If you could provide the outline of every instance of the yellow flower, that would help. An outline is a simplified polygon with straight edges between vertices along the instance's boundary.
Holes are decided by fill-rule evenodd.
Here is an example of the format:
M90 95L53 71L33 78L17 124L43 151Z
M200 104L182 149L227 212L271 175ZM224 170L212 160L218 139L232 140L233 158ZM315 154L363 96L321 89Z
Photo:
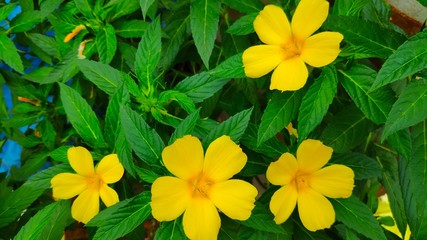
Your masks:
M99 213L99 197L104 203L108 207L120 201L115 190L107 185L119 181L124 173L124 169L118 159L117 154L110 154L104 157L99 163L96 168L94 168L92 156L90 152L84 147L71 147L67 153L69 162L71 166L77 174L71 173L60 173L52 178L51 183L53 190L53 197L57 199L69 199L78 196L73 203L71 212L73 218L81 222L86 223Z
M291 153L284 153L277 161L270 164L267 170L267 178L272 184L283 186L273 194L270 203L270 210L275 216L274 220L278 224L282 223L287 220L297 205L300 218L304 226L311 231L315 231L329 227L335 222L335 213L332 205L326 197L333 198L346 198L351 196L354 185L354 172L347 166L336 164L321 168L328 162L332 155L333 149L324 145L321 141L309 139L303 141L297 149L296 158Z
M329 64L335 60L340 52L339 45L343 38L342 34L335 32L323 32L313 35L312 34L319 29L328 16L329 3L325 0L301 0L295 11L292 19L292 23L289 22L283 10L279 7L272 5L268 5L259 13L254 22L254 28L261 41L267 45L252 46L243 52L243 63L245 72L248 77L257 78L265 75L274 69L271 79L270 89L277 89L282 91L293 90L298 90L304 86L308 77L308 70L305 64L308 64L314 67L321 67Z
M245 220L249 218L254 207L255 198L257 194L256 188L243 180L228 180L243 168L248 158L242 151L240 147L227 136L221 136L210 144L205 155L200 141L195 137L188 135L177 140L171 145L165 148L162 153L162 159L167 169L176 177L166 176L157 178L151 187L152 199L151 204L153 217L159 221L171 221L183 214L183 226L185 234L191 239L216 239L220 228L220 218L217 208L230 218L240 220Z
M383 217L391 217L394 222L394 218L391 210L390 205L387 194L386 194L379 197L378 198L378 206L377 210L374 215L374 216ZM392 226L381 224L382 227L400 237L401 239L408 240L410 239L411 233L409 226L407 226L404 239L403 237L402 239L402 235L399 230L395 222Z

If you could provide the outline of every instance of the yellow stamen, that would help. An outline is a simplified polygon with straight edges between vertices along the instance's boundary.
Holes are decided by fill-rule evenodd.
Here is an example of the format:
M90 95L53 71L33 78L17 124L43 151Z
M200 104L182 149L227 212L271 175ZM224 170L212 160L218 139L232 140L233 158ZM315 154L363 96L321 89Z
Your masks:
M64 43L66 43L70 41L72 39L80 32L85 29L87 28L83 25L79 25L75 27L72 31L72 32L67 35L64 39Z
M90 42L91 41L93 40L91 39L87 40L85 40L81 42L78 49L78 53L77 57L80 59L84 59L87 57L84 55L83 54L86 43Z
M24 97L18 96L18 101L24 102L32 104L36 106L40 106L40 101L38 100L29 99Z

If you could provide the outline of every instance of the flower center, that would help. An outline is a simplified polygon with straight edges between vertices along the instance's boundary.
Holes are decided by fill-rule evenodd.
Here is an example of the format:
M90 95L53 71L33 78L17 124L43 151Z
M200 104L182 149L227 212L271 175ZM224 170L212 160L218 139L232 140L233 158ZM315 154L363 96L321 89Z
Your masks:
M299 191L303 191L308 188L310 188L309 182L310 180L310 175L306 173L297 172L297 173L294 179L296 184L297 190Z
M291 58L295 56L299 56L301 53L300 49L298 45L295 41L292 40L286 43L287 44L282 45L284 58L285 60Z
M209 196L209 191L214 182L202 173L200 173L200 174L190 180L189 183L190 190L192 193L192 197L195 198L208 198Z
M103 182L99 175L95 174L94 175L90 177L86 177L86 180L88 184L88 188L93 190L95 191L99 191L100 187L103 183Z

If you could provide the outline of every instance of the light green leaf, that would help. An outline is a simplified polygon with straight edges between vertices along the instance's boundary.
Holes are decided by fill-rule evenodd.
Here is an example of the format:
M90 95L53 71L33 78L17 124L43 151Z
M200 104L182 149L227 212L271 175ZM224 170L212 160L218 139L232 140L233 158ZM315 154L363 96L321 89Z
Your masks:
M42 19L42 15L40 11L24 11L24 12L18 15L14 18L12 20L10 24L10 28L9 31L13 33L23 32L33 29L36 24L40 23Z
M242 225L261 231L273 233L284 234L285 232L282 226L275 223L273 219L274 217L268 209L264 206L259 203L257 203L252 211L251 215L249 219L241 222Z
M221 63L215 68L209 71L209 75L210 74L217 77L226 78L244 78L246 77L243 66L242 59L242 53L239 53L235 55L231 57L230 57Z
M206 72L203 72L186 78L176 85L174 89L186 94L189 97L196 103L202 102L204 100L212 96L216 92L224 86L229 80L229 79L215 77Z
M119 130L121 129L120 124L119 111L120 113L120 104L126 105L130 101L130 97L129 93L127 89L124 85L121 85L115 92L112 96L108 104L106 112L105 121L104 134L108 143L113 147L116 140Z
M85 77L93 83L100 89L110 95L114 94L121 84L122 84L120 71L117 70L109 65L104 63L87 60L78 60L78 65L80 69L83 73Z
M381 139L382 140L386 139L389 135L397 131L407 127L412 126L418 123L427 118L427 80L419 80L411 83L404 89L398 99L394 104L391 110L387 119Z
M354 171L356 180L372 178L381 176L382 170L381 172L381 167L376 160L369 157L363 154L356 152L350 152L348 153L334 155L330 161L330 163L341 164L350 167Z
M180 217L172 221L162 222L161 222L159 227L156 231L156 233L154 237L154 240L184 240L188 239L185 234L183 230L182 222L182 218Z
M22 61L12 40L9 39L6 34L0 34L0 60L4 61L5 63L15 70L20 73L24 73L24 67Z
M100 28L96 35L96 44L100 60L105 64L109 64L113 58L115 54L117 47L117 40L114 27L110 24L106 24L103 28Z
M135 152L138 157L145 162L150 165L160 165L159 161L164 145L163 141L155 130L149 127L149 126L140 115L128 107L121 105L120 108L120 116L123 130L125 134L127 140L129 144Z
M426 68L427 62L427 50L425 46L427 45L427 32L421 32L404 43L386 60L382 66L374 83L372 86L371 91L375 90L382 86L396 81L397 80L402 79L411 75Z
M345 152L361 143L369 133L370 129L371 131L372 124L361 111L352 105L346 107L332 118L325 129L322 133L320 137L324 144L333 148L335 153L341 153Z
M321 74L310 87L304 97L303 97L301 105L299 109L298 120L298 129L299 141L303 140L321 123L323 118L326 114L328 109L334 98L337 91L337 86L338 82L337 75L335 68L329 67L325 67Z
M38 33L28 33L27 35L30 40L38 47L52 57L58 57L59 52L58 51L58 47L55 38L51 37Z
M227 30L226 32L233 35L247 35L254 32L254 28L253 23L255 19L258 15L258 13L253 13L241 17L234 22Z
M265 141L275 136L275 134L279 132L287 126L296 115L300 106L303 95L302 89L299 91L285 92L279 93L277 92L273 95L264 111L258 131L257 145L259 145Z
M161 48L161 36L160 19L156 18L150 25L144 33L138 46L135 63L135 71L143 91L147 95L154 91L155 84L154 81L154 72L156 68L160 58Z
M137 167L135 167L135 171L139 178L144 181L148 183L152 183L160 176L154 172L148 169Z
M325 25L332 30L342 33L345 41L353 45L361 47L370 53L372 57L386 58L393 54L398 47L406 40L405 36L394 31L382 27L375 23L362 20L355 17L337 16L330 15Z
M337 220L343 222L346 226L367 237L371 239L382 240L387 240L382 229L377 221L373 215L371 210L363 203L355 197L351 196L350 198L342 199L343 198L335 199L330 199L331 203L333 204L336 215Z
M84 98L80 94L70 87L65 84L59 83L61 100L66 114L68 119L76 131L89 146L101 148L105 146L105 142L102 133L99 121L96 115L90 106Z
M68 150L71 146L66 145L55 149L56 150L51 151L49 155L52 159L59 162L68 163L68 158L67 154Z
M81 13L86 17L90 19L94 17L93 15L93 11L90 5L88 0L74 0L75 4L75 6L80 12Z
M41 240L55 240L60 239L64 234L64 230L67 223L71 217L70 206L70 201L61 200L53 203L47 206L38 212L22 227L18 233L14 238L14 240L40 239Z
M196 124L200 117L199 118L199 114L200 110L198 109L189 115L180 123L171 136L169 140L169 145L173 143L176 139L180 138L186 135L191 134Z
M249 108L251 109L244 110L234 115L228 119L222 122L210 131L207 137L203 139L203 145L206 146L216 139L224 135L230 136L230 137L234 142L238 143L241 137L244 133L249 123L250 118L253 108Z
M6 19L18 3L16 2L12 3L9 3L0 8L0 21L2 21Z
M223 0L224 4L229 6L234 9L238 11L246 14L257 13L263 9L264 5L261 1L257 0L248 0L244 1L236 0Z
M213 48L217 33L220 13L221 1L213 0L191 0L190 9L190 19L191 29L195 45L200 56L203 62L207 69L209 69L209 60L212 53Z
M144 191L144 192L136 196L124 206L122 206L112 213L102 224L98 225L98 229L93 239L117 239L124 236L130 232L146 220L150 216L151 212L150 202L151 200L151 195L149 191Z
M150 7L155 1L156 0L140 0L140 4L144 20L146 17L147 12Z
M56 9L60 6L59 5L65 0L46 0L42 2L41 1L40 8L41 18L43 19L47 17L50 14Z
M130 145L127 140L121 125L116 126L118 127L114 144L116 152L120 161L127 172L134 177L136 177L137 173L136 172L136 167L134 161L134 157L132 153L132 149ZM118 121L119 125L120 121Z
M365 114L367 118L376 123L381 124L386 122L388 114L393 104L394 96L394 92L388 88L383 88L373 92L369 91L375 78L376 71L364 65L360 65L355 65L347 71L339 70L340 76L340 81L345 89L359 109Z
M57 82L65 82L72 78L73 77L79 72L79 68L77 64L77 60L78 60L74 52L70 51L64 58L61 62L57 64L54 68L47 72L47 76L37 79L29 79L31 80L38 83L43 84L47 84Z
M261 153L268 157L275 159L279 158L282 154L289 151L289 150L285 145L285 144L281 142L277 139L275 138L271 138L268 140L262 143L258 146L257 143L258 126L251 124L249 124L245 132L240 141L247 147L252 150L256 152Z
M116 34L122 37L127 38L138 38L142 36L144 32L148 27L149 25L150 24L144 21L135 19L133 20L125 21L116 27Z
M171 101L176 101L183 109L189 113L195 112L196 108L194 102L185 94L181 92L174 90L167 90L160 93L160 94L158 98L159 103L164 103L166 104Z
M332 12L336 15L347 16L358 16L360 12L363 8L369 1L370 0L355 0L351 1L345 0L338 0L334 3Z

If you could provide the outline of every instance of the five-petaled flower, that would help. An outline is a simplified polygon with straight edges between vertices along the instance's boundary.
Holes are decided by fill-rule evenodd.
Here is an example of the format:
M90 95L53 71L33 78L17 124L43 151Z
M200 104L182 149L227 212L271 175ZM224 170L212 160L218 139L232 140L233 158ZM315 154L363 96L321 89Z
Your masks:
M116 154L110 154L104 157L94 169L92 154L86 148L82 147L71 147L67 153L69 162L71 166L77 174L73 173L60 173L52 178L51 183L53 190L53 197L59 199L69 199L79 195L74 201L71 209L72 217L78 221L86 223L99 213L99 199L100 197L107 207L113 205L119 201L118 195L115 190L107 185L119 181L124 173L124 169L119 160Z
M252 46L244 51L242 59L245 72L248 77L257 78L265 75L274 69L271 79L270 89L277 89L282 91L293 90L298 90L304 86L308 77L308 71L306 63L314 67L321 67L329 64L335 60L340 52L339 45L343 38L342 34L335 32L323 32L311 35L319 29L328 16L329 4L326 0L301 0L295 11L290 24L283 10L279 7L272 5L267 5L259 14L253 23L255 31L260 39L265 45Z
M249 218L254 207L255 198L257 194L256 188L247 182L230 178L241 170L246 163L247 157L242 151L240 147L227 136L220 137L212 142L207 149L205 156L201 143L198 138L188 135L176 140L172 145L165 148L162 153L162 158L166 168L175 176L164 176L156 179L151 187L152 197L151 205L153 217L159 221L171 221L183 214L183 226L185 234L191 239L216 239L221 223L217 208L230 218L240 220L245 220Z
M274 220L278 224L282 223L287 220L297 205L300 218L304 226L310 231L314 231L330 227L335 222L335 212L331 203L326 197L333 198L347 198L351 196L354 185L354 172L349 167L339 164L335 164L321 168L328 162L332 155L333 149L325 145L321 142L317 140L308 139L303 141L297 149L296 158L291 153L284 153L277 161L270 164L267 170L267 178L272 184L283 186L273 194L270 204L270 210L275 216Z

